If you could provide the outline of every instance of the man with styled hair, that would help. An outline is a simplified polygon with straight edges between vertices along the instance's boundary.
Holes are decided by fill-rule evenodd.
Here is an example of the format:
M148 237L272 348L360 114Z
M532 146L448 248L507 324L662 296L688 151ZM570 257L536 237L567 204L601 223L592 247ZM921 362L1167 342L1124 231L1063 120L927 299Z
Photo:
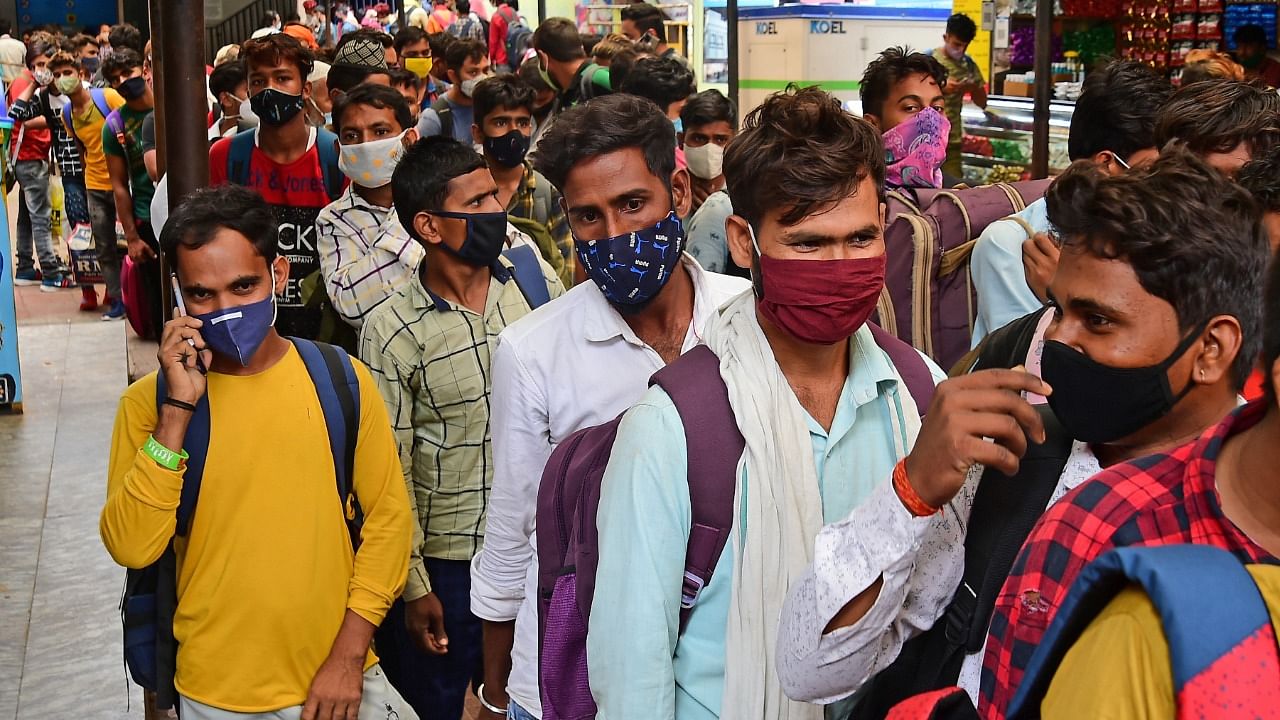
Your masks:
M492 427L494 468L483 548L473 562L471 608L484 621L485 681L480 694L485 707L508 709L517 720L541 717L537 593L538 563L534 545L535 515L541 474L553 450L576 431L613 419L644 394L649 377L682 354L700 345L719 307L748 286L744 280L706 272L683 249L687 243L680 217L688 211L690 193L688 171L675 167L675 133L664 113L648 100L619 93L564 112L546 133L535 166L562 193L579 269L586 276L570 292L503 330L493 357ZM670 246L657 252L652 239L664 233ZM600 257L611 257L623 270L614 272ZM641 276L630 270L645 268L654 271Z
M735 475L731 535L714 564L714 577L690 600L686 597L685 568L690 535L691 483L713 481L689 474L685 426L672 398L657 385L623 416L601 486L598 516L599 560L586 646L591 688L602 717L690 720L707 718L822 719L823 708L787 700L778 679L777 622L787 590L803 575L822 525L855 511L900 518L905 531L873 541L886 549L909 541L910 529L940 511L935 486L957 482L958 468L979 461L1013 465L1028 441L1042 432L1034 411L1015 394L1020 390L1046 391L1038 379L1021 372L989 371L954 380L933 393L942 373L917 352L866 323L883 289L885 268L883 183L885 168L882 140L872 125L845 112L837 99L818 88L792 89L772 96L750 114L725 156L725 172L735 213L728 221L729 244L735 264L751 268L754 287L725 305L704 337L720 371L704 382L722 383L745 446ZM877 598L878 582L860 605L902 606L904 588ZM681 608L693 605L682 624Z

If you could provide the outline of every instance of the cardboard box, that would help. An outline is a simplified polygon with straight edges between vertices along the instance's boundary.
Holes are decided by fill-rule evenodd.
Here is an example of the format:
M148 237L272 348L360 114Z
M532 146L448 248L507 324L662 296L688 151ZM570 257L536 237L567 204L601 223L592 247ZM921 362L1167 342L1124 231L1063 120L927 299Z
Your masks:
M1016 97L1033 97L1034 93L1034 85L1030 83L1006 81L1004 83L1004 95Z

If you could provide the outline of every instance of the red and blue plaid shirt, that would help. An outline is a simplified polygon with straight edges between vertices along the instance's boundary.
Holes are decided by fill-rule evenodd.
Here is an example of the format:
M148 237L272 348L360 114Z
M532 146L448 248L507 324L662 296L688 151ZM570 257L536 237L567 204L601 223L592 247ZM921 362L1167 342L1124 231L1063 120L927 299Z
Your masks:
M1048 510L1031 533L996 600L981 677L980 714L989 720L1003 720L1031 657L1079 573L1096 558L1113 548L1193 543L1226 549L1245 563L1280 563L1246 537L1222 512L1215 484L1216 463L1225 439L1255 425L1265 414L1268 403L1262 401L1243 406L1192 442L1177 449L1108 468L1061 499Z

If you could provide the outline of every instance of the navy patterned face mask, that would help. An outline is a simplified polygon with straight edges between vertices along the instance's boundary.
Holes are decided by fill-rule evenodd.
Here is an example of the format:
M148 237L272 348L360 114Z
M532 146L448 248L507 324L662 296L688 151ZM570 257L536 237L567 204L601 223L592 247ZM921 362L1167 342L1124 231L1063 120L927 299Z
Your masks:
M574 240L578 259L589 277L600 289L608 301L614 305L631 306L643 305L656 296L668 281L680 261L685 241L685 233L681 221L673 210L662 220L652 226L618 236L596 241Z

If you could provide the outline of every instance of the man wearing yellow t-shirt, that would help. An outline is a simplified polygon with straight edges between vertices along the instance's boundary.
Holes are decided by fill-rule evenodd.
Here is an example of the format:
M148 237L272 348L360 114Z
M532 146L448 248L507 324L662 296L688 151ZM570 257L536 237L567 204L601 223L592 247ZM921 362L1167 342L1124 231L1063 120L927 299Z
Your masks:
M197 191L168 219L161 248L173 261L186 309L165 326L159 348L160 369L127 388L117 414L100 534L112 558L128 568L145 568L158 559L172 538L177 562L177 606L172 627L178 646L175 684L184 720L259 718L417 720L385 679L370 648L373 632L405 585L412 532L411 513L390 423L372 378L362 363L352 362L359 385L359 421L351 484L364 515L358 551L353 552L338 492L326 425L317 392L297 348L273 329L275 296L283 292L289 276L287 259L277 254L275 221L268 205L254 192L235 185ZM185 470L184 440L195 406L208 391L210 437L198 502L185 535L175 537L176 516ZM156 382L166 382L166 399L156 413Z
M103 320L116 320L124 317L124 308L120 286L120 254L116 246L116 212L108 168L103 150L102 129L108 113L124 105L125 101L114 89L90 89L80 79L79 63L50 64L57 86L71 101L71 130L80 145L85 170L84 177L95 246L103 272L107 293L104 304L107 308Z

